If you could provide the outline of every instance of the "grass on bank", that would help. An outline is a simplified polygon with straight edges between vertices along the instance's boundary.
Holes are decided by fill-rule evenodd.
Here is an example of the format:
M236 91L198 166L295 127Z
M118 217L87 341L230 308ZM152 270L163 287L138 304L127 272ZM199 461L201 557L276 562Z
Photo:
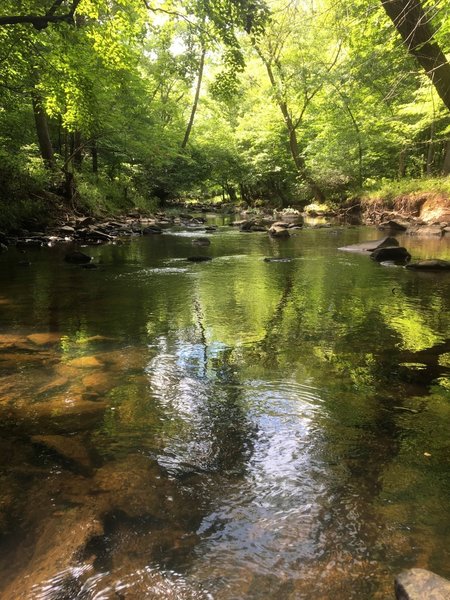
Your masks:
M434 177L415 179L388 180L384 179L378 182L375 182L373 186L366 190L362 194L362 198L369 201L374 200L380 200L391 201L398 197L412 194L439 193L450 197L450 175L443 177Z

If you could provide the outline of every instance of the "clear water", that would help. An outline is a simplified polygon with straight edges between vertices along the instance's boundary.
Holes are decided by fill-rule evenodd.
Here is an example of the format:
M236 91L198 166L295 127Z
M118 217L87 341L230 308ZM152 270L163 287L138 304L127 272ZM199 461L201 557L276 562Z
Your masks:
M450 578L450 275L413 272L380 266L365 256L337 251L337 247L382 236L373 228L308 229L287 240L273 240L263 233L240 233L222 224L207 249L191 246L195 234L181 231L88 249L100 267L92 271L64 263L65 246L26 252L31 266L19 266L24 257L13 250L0 256L0 597L11 600L186 598L241 599L384 599L393 597L393 576L404 567L423 566ZM446 239L401 239L416 258L450 258L450 241ZM189 254L211 254L212 262L195 264L184 260ZM263 257L291 257L291 262L264 262Z

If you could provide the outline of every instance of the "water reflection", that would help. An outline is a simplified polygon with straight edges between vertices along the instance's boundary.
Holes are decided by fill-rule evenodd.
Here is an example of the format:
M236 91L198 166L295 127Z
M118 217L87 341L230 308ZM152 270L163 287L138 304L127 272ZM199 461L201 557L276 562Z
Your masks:
M399 269L386 269L363 256L340 254L335 248L378 234L367 230L308 230L284 242L222 228L211 236L213 262L202 266L184 262L192 252L191 235L170 235L91 249L102 268L90 273L62 263L63 248L36 253L26 274L16 268L14 251L1 256L0 283L0 593L9 598L276 598L385 598L391 596L392 574L403 567L422 566L450 576L448 497L450 491L448 442L449 402L450 278L443 274L428 276ZM289 262L263 262L266 256L293 257ZM428 253L425 241L414 246L417 257ZM448 252L443 240L429 252Z

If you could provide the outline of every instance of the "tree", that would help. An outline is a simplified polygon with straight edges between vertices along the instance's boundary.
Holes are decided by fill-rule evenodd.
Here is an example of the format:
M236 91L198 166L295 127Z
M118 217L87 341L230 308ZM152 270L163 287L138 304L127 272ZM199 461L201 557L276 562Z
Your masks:
M67 23L73 23L75 13L81 0L73 0L69 1L63 0L54 0L48 7L43 15L35 14L13 15L0 16L0 26L24 24L31 24L35 29L40 30L45 29L50 24L66 22Z
M419 0L381 0L384 8L403 40L408 50L417 60L435 87L438 94L450 112L450 64L435 38L435 33L432 22L432 11L429 7L426 12Z
M314 197L320 202L325 201L325 194L307 166L304 154L300 146L298 134L306 113L315 97L324 86L328 75L337 63L340 51L340 42L326 40L321 33L322 22L319 17L314 18L314 8L309 9L298 2L293 2L282 10L275 3L273 7L277 16L272 18L265 34L259 40L253 39L253 46L265 66L272 90L273 97L281 112L287 132L291 155L300 177L309 186Z

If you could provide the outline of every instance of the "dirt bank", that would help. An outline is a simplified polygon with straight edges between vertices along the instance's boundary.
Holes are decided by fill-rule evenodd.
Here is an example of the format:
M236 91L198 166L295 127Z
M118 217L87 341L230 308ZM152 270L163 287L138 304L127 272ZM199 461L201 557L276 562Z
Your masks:
M378 224L391 219L399 219L413 223L430 225L433 224L450 225L450 198L447 194L440 192L417 192L397 196L393 198L381 198L367 197L361 199L361 216L364 223L371 224Z

